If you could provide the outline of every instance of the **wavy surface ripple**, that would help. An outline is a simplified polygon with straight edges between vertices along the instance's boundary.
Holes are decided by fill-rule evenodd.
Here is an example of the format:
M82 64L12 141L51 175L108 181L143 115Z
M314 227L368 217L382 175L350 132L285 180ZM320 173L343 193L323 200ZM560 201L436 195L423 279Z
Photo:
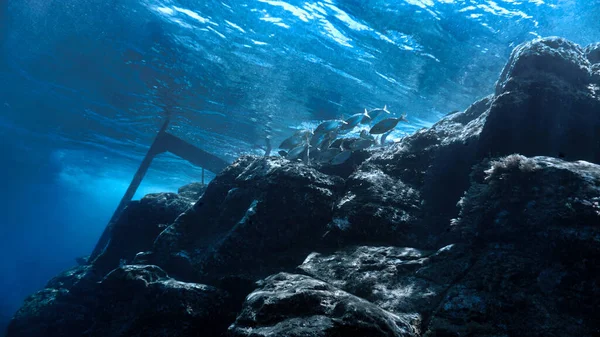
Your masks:
M85 0L74 2L30 0L9 0L4 8L6 19L0 27L2 41L0 106L2 127L34 134L40 139L74 151L92 150L133 163L140 159L168 112L174 118L170 131L229 161L246 152L259 152L267 134L271 134L277 144L295 128L385 105L396 115L406 111L411 122L398 135L428 125L450 111L463 109L476 99L491 92L494 83L512 48L519 43L537 36L560 35L582 44L600 40L600 3L596 1L530 1L411 0L237 1L143 0L138 2ZM179 161L168 156L159 162L158 169L170 169Z

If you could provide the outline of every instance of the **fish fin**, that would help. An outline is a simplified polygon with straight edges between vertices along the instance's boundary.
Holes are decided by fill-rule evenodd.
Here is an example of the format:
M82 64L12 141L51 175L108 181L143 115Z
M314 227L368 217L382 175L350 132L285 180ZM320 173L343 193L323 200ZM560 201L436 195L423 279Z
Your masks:
M387 105L384 105L383 110L387 113L389 114L390 113L387 109Z

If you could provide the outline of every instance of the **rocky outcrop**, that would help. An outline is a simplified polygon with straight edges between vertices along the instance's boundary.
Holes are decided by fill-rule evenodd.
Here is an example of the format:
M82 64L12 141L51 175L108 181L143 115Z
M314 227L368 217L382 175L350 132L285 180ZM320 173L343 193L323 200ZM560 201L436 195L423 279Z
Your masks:
M193 336L199 331L205 332L207 336L218 336L224 331L235 316L234 308L228 295L223 291L206 285L181 282L168 277L166 273L156 266L130 265L114 269L99 282L84 282L89 276L86 269L91 267L79 267L70 273L50 282L47 288L31 296L16 314L12 321L8 331L8 336Z
M111 239L101 254L92 262L99 273L104 274L124 263L131 262L137 254L151 249L154 241L160 233L180 215L193 205L197 199L191 199L175 193L157 193L147 195L138 201L132 201L126 208L123 213L115 223L111 224ZM185 193L189 195L192 193L189 188Z
M460 203L461 208L460 217L453 222L453 232L458 233L468 243L473 255L473 261L467 273L448 290L445 299L429 325L430 331L484 336L488 335L573 336L592 336L600 332L600 323L594 313L600 305L600 278L600 266L598 262L600 257L600 166L586 162L566 162L556 158L542 157L527 158L519 155L512 155L481 166L475 170L473 184Z
M31 296L10 323L9 336L121 336L126 335L171 336L491 336L600 336L596 309L600 308L600 193L600 70L598 44L582 48L564 39L550 38L524 43L515 49L497 84L495 93L390 147L360 152L349 164L338 167L308 166L279 158L242 157L218 175L205 189L193 185L181 189L179 194L155 194L129 206L113 231L111 241L102 255L51 280L45 289Z
M501 156L516 153L528 156L537 156L541 155L564 158L568 160L585 160L600 164L600 78L593 76L592 63L597 52L597 46L588 47L587 52L577 45L561 38L548 38L525 43L515 49L496 86L496 96L490 108L487 122L482 131L478 149L479 156Z
M242 157L220 174L208 187L203 196L192 209L182 216L158 237L153 248L153 261L175 276L188 280L215 282L230 275L254 281L282 270L292 270L311 252L320 247L320 239L326 231L326 226L331 219L332 207L343 184L342 178L325 175L301 163L295 163L279 158L264 158Z
M472 174L472 185L460 203L460 216L453 220L451 230L445 239L454 243L435 251L425 251L409 247L367 246L352 247L330 254L312 253L299 268L307 274L369 301L386 310L399 315L412 315L425 336L467 335L486 336L498 335L573 336L590 336L600 331L600 326L594 316L595 308L599 307L600 266L596 261L600 258L600 166L584 162L572 163L549 157L529 158L513 155L479 165Z
M409 245L432 248L436 247L439 236L447 230L449 219L457 214L456 202L469 186L469 173L476 160L476 153L479 136L487 117L493 96L488 96L477 102L464 112L454 114L446 117L428 129L421 130L405 138L395 146L376 152L348 178L343 196L338 200L330 226L331 230L330 238L341 245L356 244L376 244Z
M299 336L369 336L373 337L384 336L393 337L416 336L416 332L410 324L410 318L400 316L389 313L369 302L334 287L326 283L306 276L282 273L265 278L258 290L248 295L243 308L236 321L229 329L230 335L238 337L249 336L269 336L276 337Z
M183 186L178 189L178 192L179 196L195 201L197 201L202 195L205 191L207 187L207 185L199 182L195 182Z

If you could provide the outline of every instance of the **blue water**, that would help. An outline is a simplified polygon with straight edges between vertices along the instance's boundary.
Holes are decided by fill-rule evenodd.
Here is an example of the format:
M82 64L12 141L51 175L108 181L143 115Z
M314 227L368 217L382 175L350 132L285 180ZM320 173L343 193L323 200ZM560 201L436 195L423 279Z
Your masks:
M296 128L312 126L324 119L337 118L384 105L395 115L406 112L410 121L391 136L396 138L432 123L450 111L461 110L491 90L514 45L541 36L560 35L582 45L600 40L600 1L527 0L467 1L440 0L290 1L237 1L5 0L0 3L0 166L1 188L0 213L0 321L15 312L24 297L42 287L50 277L74 264L74 258L90 252L168 111L173 120L169 131L229 161L244 153L260 154L267 134L278 144ZM173 156L164 155L157 159L135 198L154 191L174 191L183 184L201 179L199 169Z

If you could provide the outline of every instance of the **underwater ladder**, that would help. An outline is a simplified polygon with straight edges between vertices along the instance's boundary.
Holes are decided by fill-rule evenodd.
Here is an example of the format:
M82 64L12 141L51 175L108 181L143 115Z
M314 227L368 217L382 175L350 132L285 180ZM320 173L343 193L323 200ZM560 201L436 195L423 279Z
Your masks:
M108 244L114 224L119 218L123 211L132 199L143 179L152 161L156 155L166 152L169 152L186 160L192 164L202 168L202 183L204 183L204 169L212 172L216 174L230 164L226 161L193 145L175 136L170 134L166 131L171 119L167 117L140 165L131 182L95 247L87 261L91 262L99 256L104 250Z

